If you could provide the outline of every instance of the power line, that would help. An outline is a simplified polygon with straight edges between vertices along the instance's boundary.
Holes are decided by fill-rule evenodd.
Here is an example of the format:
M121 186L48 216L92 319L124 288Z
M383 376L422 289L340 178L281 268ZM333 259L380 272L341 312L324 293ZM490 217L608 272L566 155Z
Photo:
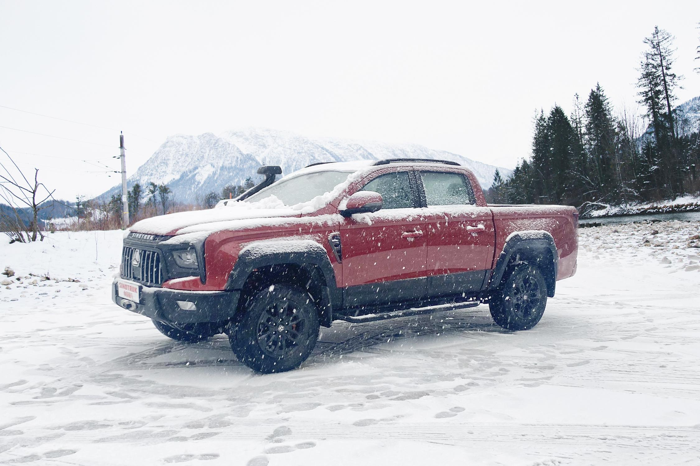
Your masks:
M64 170L53 168L51 168L51 172L86 173L106 173L110 175L114 173L120 173L120 172L99 161L90 161L85 159L65 157L56 156L13 150L8 151L17 154L24 154L53 159L68 160L82 162L96 168L102 169L98 171L74 170Z
M2 105L0 105L0 109L1 108L42 117L56 120L84 126L96 128L111 131L122 131L116 129L98 125L85 123L58 117L43 114L15 108ZM157 141L147 138L138 135L134 133L128 132L128 135L149 141L158 143Z
M29 111L23 110L2 105L0 105L0 108L3 108L23 113L39 116L47 118L66 122L75 124L97 128L112 131L116 131L118 130L97 125L79 122L62 118L51 116Z
M65 157L56 155L52 155L44 154L29 152L14 150L10 150L9 152L20 154L30 155L35 156L54 159L65 160L79 161L81 162L86 160L82 158ZM102 157L107 157L106 155Z
M87 144L95 145L105 147L114 148L114 146L103 144L85 141L78 140L64 137L51 135L30 131L14 128L4 126L0 125L0 128L2 128L21 132L48 137L76 142Z
M107 168L111 170L113 169L108 165L98 160L94 161L85 159L86 158L65 157L61 156L22 151L10 149L9 152L19 154L31 155L34 156L52 159L64 160L68 160L88 163L91 164L101 164L100 168ZM119 155L113 156L102 155L99 157L104 158L109 157L119 159L120 157ZM119 173L119 171L116 172Z

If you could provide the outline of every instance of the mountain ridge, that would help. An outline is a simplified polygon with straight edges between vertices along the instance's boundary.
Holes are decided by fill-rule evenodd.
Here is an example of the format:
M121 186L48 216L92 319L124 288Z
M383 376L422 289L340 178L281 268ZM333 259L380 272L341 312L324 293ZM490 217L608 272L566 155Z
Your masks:
M262 128L247 128L226 131L218 135L209 132L198 135L176 135L169 137L154 153L128 180L129 187L138 182L144 191L146 183L167 184L177 202L194 203L200 201L210 192L220 193L227 184L241 185L250 176L257 180L256 169L263 165L280 165L284 176L313 163L358 160L378 160L392 158L410 158L443 159L457 162L472 170L484 189L490 187L496 168L505 179L512 170L475 161L463 156L446 151L432 149L416 144L393 144L329 138L311 138L291 132ZM104 199L119 191L121 187L115 186L98 197Z

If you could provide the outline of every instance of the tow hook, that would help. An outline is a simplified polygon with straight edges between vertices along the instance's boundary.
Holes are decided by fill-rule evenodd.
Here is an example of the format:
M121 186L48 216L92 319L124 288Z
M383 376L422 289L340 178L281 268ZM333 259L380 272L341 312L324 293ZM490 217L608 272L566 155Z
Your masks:
M120 302L121 307L130 311L135 311L137 306L134 302L123 299Z

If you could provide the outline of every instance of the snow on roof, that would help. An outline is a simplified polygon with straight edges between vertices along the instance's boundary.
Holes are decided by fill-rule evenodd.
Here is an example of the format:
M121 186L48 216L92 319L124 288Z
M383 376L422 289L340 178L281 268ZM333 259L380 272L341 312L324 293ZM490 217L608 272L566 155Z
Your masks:
M289 179L301 175L325 171L338 171L351 173L361 171L369 171L368 169L374 165L375 161L369 160L359 160L361 161L338 162L333 162L317 164L302 169L285 176L283 179Z

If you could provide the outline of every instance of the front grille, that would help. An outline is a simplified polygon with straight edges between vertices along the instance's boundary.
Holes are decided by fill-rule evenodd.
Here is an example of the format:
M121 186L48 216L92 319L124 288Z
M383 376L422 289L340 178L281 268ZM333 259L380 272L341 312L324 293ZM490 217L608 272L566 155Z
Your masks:
M161 258L159 252L150 250L145 250L129 247L124 247L122 255L122 267L121 274L122 278L136 281L151 285L156 285L160 286L162 283L162 273Z

